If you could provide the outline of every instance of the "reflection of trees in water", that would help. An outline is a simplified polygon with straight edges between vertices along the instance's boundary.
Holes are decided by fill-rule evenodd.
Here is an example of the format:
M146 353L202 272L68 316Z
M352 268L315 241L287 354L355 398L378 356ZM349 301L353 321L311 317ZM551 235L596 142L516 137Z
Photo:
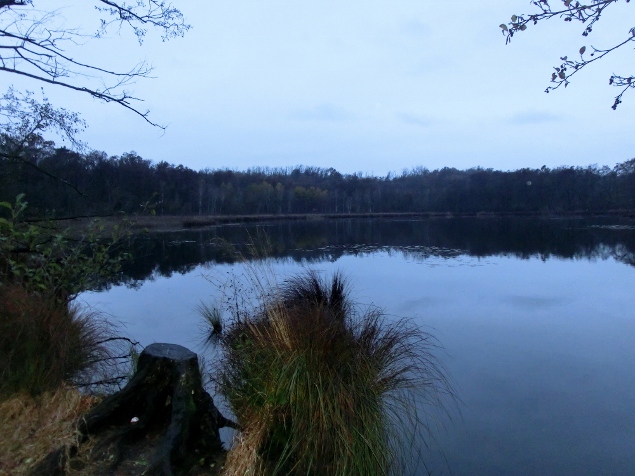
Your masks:
M635 266L635 253L632 246L630 249L626 246L620 244L615 247L612 251L612 256L617 260L626 264L633 266Z
M522 259L538 257L544 260L552 258L603 260L610 258L635 266L635 235L634 222L623 219L545 219L501 218L442 218L419 220L392 220L368 219L330 220L311 222L280 222L246 226L221 226L202 230L143 235L136 237L131 250L134 260L125 267L118 281L130 285L158 276L169 276L173 273L185 274L201 263L234 263L242 256L250 258L254 243L260 251L256 255L287 261L313 263L336 260L345 255L361 256L382 251L402 253L408 259L453 258L463 254L475 257L500 256L511 256Z

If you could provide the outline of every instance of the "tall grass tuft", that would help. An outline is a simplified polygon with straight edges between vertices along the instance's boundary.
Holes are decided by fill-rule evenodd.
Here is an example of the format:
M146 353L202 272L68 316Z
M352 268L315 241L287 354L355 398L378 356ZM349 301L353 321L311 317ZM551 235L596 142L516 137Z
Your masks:
M97 314L80 311L78 306L64 302L47 295L31 292L18 284L0 287L0 363L0 399L19 392L37 395L56 388L66 381L86 385L98 378L104 384L109 379L119 380L114 374L120 362L124 362L129 356L122 354L121 339L113 335L111 326Z
M328 283L312 271L287 281L276 293L271 293L261 308L249 314L237 314L220 340L224 355L218 384L221 392L231 406L243 430L228 458L225 474L297 475L372 476L401 473L404 458L415 433L420 433L427 428L422 406L441 406L445 395L451 392L450 386L433 355L434 340L408 320L388 320L377 308L361 313L348 301L346 284L338 274Z
M217 308L201 302L197 308L198 313L203 319L203 333L205 337L205 343L209 344L214 343L218 340L222 332L222 318L221 311Z

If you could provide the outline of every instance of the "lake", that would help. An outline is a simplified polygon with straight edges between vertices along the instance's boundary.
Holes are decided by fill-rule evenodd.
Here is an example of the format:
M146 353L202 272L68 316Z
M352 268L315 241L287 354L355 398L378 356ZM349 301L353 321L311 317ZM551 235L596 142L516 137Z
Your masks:
M437 416L441 427L431 451L425 453L426 467L431 474L480 475L635 475L635 221L617 218L565 219L496 218L440 218L419 220L360 219L265 223L247 226L230 226L138 236L133 245L134 262L106 289L81 295L80 300L126 324L122 331L143 344L166 342L181 344L213 360L213 352L202 347L201 320L196 310L201 301L220 305L229 297L250 298L244 279L255 272L279 281L310 267L328 276L339 270L350 280L352 299L363 308L372 305L383 308L389 316L411 317L444 346L437 354L453 383L459 400L447 417ZM247 264L236 259L235 249L249 257L249 243L261 242L267 240L266 258L253 258ZM423 465L415 473L427 474Z

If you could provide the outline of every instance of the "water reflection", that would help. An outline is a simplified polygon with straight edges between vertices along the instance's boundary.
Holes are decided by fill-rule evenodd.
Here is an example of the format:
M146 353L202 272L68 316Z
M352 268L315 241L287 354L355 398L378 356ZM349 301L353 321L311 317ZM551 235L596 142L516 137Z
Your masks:
M417 220L355 219L306 222L274 222L245 226L219 226L201 230L141 235L134 240L132 248L133 261L127 264L118 282L133 286L152 277L191 272L198 264L211 262L229 264L236 262L236 252L249 257L249 244L267 242L266 254L273 259L310 263L329 261L333 262L346 255L357 256L383 251L400 253L409 260L423 261L433 257L450 259L464 254L472 257L507 256L523 259L533 257L595 260L611 258L635 267L635 227L632 220L607 218L583 219L470 218L438 218ZM228 250L227 243L234 249Z
M426 456L426 466L433 474L478 475L564 475L631 474L635 464L635 383L634 320L635 298L635 232L632 222L613 220L439 219L435 220L356 220L301 223L264 223L258 226L226 226L196 231L140 236L134 244L135 259L121 279L130 286L113 287L108 293L88 293L84 298L91 304L128 323L127 332L143 343L168 341L198 349L200 316L195 311L201 300L220 301L213 279L243 275L246 267L220 242L229 243L247 255L247 243L268 237L273 275L281 279L297 273L305 263L328 276L340 270L352 280L355 303L379 305L392 315L410 317L438 338L446 351L439 356L456 385L462 403L462 417L451 421L436 440L443 453ZM426 474L423 468L413 474Z

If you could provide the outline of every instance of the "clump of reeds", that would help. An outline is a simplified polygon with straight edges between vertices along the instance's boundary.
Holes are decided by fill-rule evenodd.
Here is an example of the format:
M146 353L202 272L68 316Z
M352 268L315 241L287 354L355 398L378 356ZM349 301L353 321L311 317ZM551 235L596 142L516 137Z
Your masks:
M122 355L121 340L113 335L112 328L106 320L94 313L83 311L77 306L42 293L34 293L19 285L0 286L0 356L0 400L19 391L34 395L56 388L65 382L88 384L95 377L103 383L115 383L119 378L108 372L116 369L128 356ZM110 378L114 378L113 382L106 382Z
M210 306L202 302L198 306L197 310L203 319L204 325L203 331L205 338L205 342L209 344L216 342L220 338L222 331L222 318L221 311L216 307Z
M414 434L427 428L421 413L423 405L440 405L444 394L450 392L450 387L432 353L434 343L431 337L407 320L389 320L376 308L360 314L348 299L344 280L337 274L328 284L313 271L290 280L265 301L260 310L236 315L220 341L224 356L218 382L220 391L230 404L243 430L227 460L226 475L251 474L273 475L282 474L347 476L384 475L396 473Z

